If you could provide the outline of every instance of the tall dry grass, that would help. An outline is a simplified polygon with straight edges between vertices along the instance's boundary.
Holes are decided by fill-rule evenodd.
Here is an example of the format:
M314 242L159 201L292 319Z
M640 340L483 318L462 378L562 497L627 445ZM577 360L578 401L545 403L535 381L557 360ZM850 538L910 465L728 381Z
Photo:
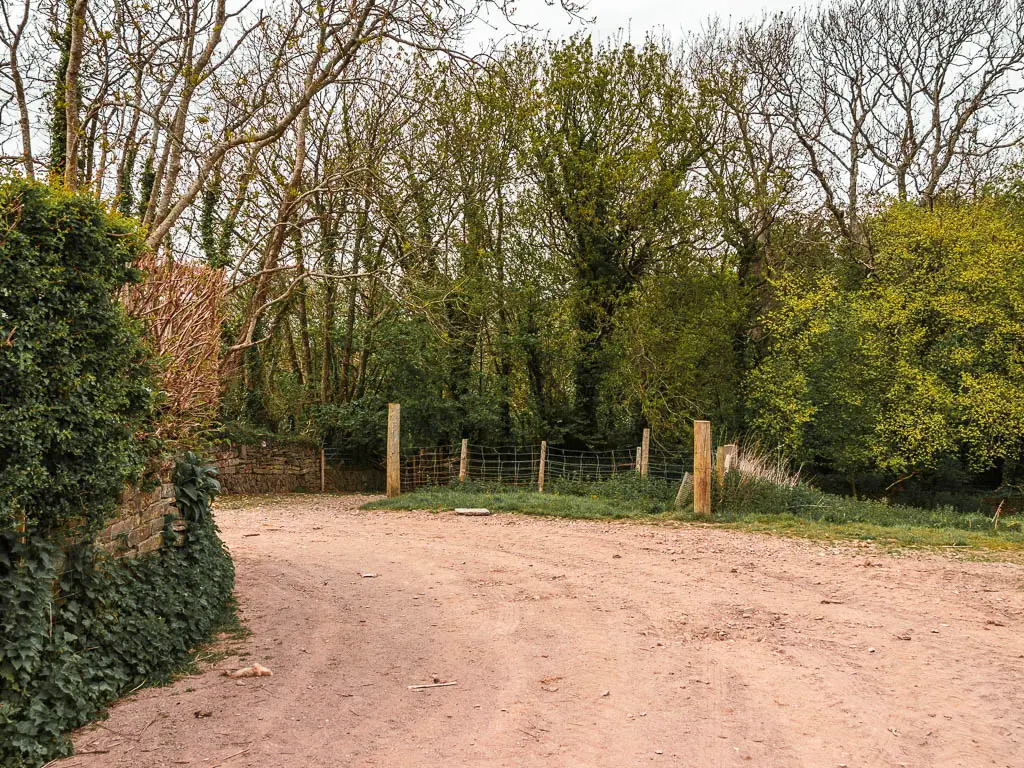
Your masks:
M793 470L787 460L778 453L768 451L756 443L740 446L734 468L741 477L767 482L781 487L792 488L796 487L800 481L800 469Z

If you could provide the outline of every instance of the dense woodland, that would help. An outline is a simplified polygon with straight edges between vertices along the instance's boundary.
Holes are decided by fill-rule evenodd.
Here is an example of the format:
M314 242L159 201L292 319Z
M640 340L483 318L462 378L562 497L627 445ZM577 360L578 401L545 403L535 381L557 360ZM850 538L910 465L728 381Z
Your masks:
M0 0L2 152L8 172L80 190L139 222L149 250L146 280L125 293L125 305L148 326L164 361L166 436L220 429L323 436L364 459L380 454L385 403L401 401L406 439L419 446L462 438L493 445L549 441L577 447L631 444L646 425L665 449L687 445L695 417L712 419L717 434L759 443L854 489L1020 484L1024 404L1024 4L1010 0L842 0L727 25L713 20L687 39L542 41L525 32L483 54L468 56L460 38L482 11L505 11L503 3L465 4L450 0L286 0L257 9L196 0Z

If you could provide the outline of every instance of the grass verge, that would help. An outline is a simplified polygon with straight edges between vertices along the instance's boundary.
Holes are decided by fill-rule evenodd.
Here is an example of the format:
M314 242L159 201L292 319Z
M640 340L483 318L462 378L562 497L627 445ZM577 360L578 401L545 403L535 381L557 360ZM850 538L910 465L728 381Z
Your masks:
M384 499L365 505L366 509L417 510L439 511L462 507L485 507L497 511L576 519L630 520L648 522L682 522L821 540L848 540L869 541L889 547L958 548L1024 555L1024 533L1019 519L1004 520L997 528L985 515L959 512L951 508L921 509L826 494L805 485L783 488L732 477L714 495L715 518L710 522L695 517L690 506L674 510L675 487L665 482L630 479L596 483L557 485L543 495L533 491L478 484L426 488L391 499Z

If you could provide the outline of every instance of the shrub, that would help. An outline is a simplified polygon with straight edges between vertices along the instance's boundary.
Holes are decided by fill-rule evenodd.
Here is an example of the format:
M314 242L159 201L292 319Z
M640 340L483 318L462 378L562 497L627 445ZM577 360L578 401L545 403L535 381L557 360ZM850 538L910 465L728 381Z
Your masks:
M312 414L319 433L323 436L325 445L337 455L354 464L371 464L386 454L386 443L385 426L387 422L387 403L374 397L351 402L313 406ZM403 424L406 420L407 409L403 407Z

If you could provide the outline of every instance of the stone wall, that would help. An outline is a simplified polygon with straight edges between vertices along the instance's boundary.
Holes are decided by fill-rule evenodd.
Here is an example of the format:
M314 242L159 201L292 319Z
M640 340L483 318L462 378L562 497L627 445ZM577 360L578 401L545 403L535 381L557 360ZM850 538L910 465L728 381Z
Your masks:
M320 450L314 446L289 443L274 445L240 445L215 453L214 462L218 467L223 494L289 493L299 491L319 491L321 486ZM115 513L106 527L97 537L96 544L111 554L121 557L132 557L161 549L166 515L179 516L174 504L174 487L171 481L172 465L166 464L150 472L157 485L153 490L126 489ZM377 492L384 488L384 472L377 469L358 469L328 464L325 472L326 490L337 492ZM185 522L178 519L171 525L180 531Z
M133 557L160 549L163 544L163 533L167 514L178 517L178 510L173 506L174 496L174 487L170 480L171 466L163 466L156 473L159 483L155 489L147 491L131 488L125 490L115 514L104 530L97 537L96 544L111 554L121 557ZM179 520L173 525L180 527L183 522Z
M216 453L214 458L219 470L219 478L225 494L289 493L299 491L319 491L321 487L321 461L319 447L298 443L280 443L276 444L240 445ZM328 464L325 475L325 490L337 492L379 491L384 485L384 475L381 470L349 468Z
M218 468L223 494L287 493L299 490L318 491L320 487L320 475L319 454L314 448L298 445L240 445L214 454L214 462Z

